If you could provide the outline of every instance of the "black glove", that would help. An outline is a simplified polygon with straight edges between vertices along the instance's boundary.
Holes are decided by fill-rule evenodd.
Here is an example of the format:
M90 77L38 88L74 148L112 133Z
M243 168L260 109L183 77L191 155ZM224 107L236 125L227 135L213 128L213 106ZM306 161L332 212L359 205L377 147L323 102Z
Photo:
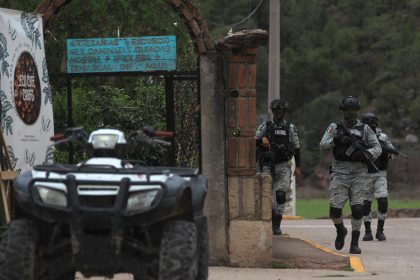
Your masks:
M351 145L353 141L352 137L344 135L338 135L333 138L333 142L337 145L340 144L346 146L347 146Z
M350 157L352 161L355 161L364 162L365 160L364 156L362 152L357 150L352 153Z

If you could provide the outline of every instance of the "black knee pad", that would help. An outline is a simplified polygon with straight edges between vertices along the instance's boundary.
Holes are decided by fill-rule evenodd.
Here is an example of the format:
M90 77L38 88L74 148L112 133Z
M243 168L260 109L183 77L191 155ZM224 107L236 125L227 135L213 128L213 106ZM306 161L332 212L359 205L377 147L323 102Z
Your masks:
M286 193L283 191L280 190L276 191L276 202L279 204L284 204L286 201Z
M378 208L379 212L383 213L387 213L388 205L388 201L386 197L382 198L377 199L378 204Z
M330 206L330 218L335 219L337 219L341 217L342 215L342 209L338 208L335 208Z
M368 216L370 214L371 210L371 201L369 201L365 200L363 203L363 214L364 216Z
M352 217L356 220L358 220L363 218L364 210L363 212L364 208L363 205L359 204L357 204L352 206L351 207Z

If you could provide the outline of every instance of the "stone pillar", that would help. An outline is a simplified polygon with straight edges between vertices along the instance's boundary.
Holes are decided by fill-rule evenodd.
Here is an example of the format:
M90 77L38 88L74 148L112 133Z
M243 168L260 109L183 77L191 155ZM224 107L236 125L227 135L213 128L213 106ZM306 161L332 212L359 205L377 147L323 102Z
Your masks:
M233 52L225 52L224 60L227 66L227 75L228 87L226 91L225 104L226 126L226 133L228 149L227 158L227 170L228 176L251 176L255 175L256 165L255 140L256 118L256 65L255 63L257 48L248 48L244 47Z
M222 76L223 65L221 55L215 51L200 56L200 83L201 131L202 147L201 151L202 155L202 172L208 179L208 192L204 211L208 218L209 230L209 260L210 264L215 266L228 265L227 219L228 220L225 157L224 118L224 102Z
M268 37L267 32L260 30L252 30L238 32L227 37L216 46L223 51L225 87L225 126L228 203L228 234L229 262L230 266L247 267L271 267L272 263L271 203L271 179L269 175L256 176L256 159L255 142L256 120L256 57L258 46L266 43Z
M229 231L229 262L230 266L239 267L249 267L272 268L272 241L271 218L271 196L271 175L263 173L258 173L257 175L251 176L228 176Z

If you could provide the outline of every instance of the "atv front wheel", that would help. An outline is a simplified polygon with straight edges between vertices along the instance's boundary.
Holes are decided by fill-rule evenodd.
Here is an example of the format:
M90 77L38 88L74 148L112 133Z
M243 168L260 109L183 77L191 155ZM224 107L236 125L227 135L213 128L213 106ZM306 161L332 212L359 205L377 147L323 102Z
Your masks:
M1 269L0 280L39 280L38 273L37 241L38 232L36 227L32 221L28 219L18 219L11 221L7 229L7 237L3 240L2 238L1 246L2 252Z
M208 255L209 247L208 228L208 224L207 219L205 219L200 233L199 236L198 244L199 248L198 269L196 280L207 280L208 278Z
M158 279L157 272L158 274L157 268L159 264L158 263L158 256L157 256L152 259L146 262L146 261L141 264L144 266L144 272L139 276L134 275L134 280L156 280Z
M4 270L3 269L5 266L5 253L7 246L7 231L4 231L1 238L0 245L0 272ZM1 278L1 274L0 276Z
M191 222L182 220L179 220L168 223L165 227L162 234L160 254L159 271L159 280L195 280L197 275L198 252L197 247L197 232L195 224Z

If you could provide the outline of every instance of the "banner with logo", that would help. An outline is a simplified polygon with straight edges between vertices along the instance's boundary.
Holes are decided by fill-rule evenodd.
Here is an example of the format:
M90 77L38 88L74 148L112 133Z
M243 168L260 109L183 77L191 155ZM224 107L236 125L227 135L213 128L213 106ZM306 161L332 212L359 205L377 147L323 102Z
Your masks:
M36 14L0 8L0 87L1 109L1 127L6 143L8 152L14 169L23 171L30 170L35 164L50 163L53 159L53 148L49 139L54 133L53 120L52 99L45 55L42 17Z

